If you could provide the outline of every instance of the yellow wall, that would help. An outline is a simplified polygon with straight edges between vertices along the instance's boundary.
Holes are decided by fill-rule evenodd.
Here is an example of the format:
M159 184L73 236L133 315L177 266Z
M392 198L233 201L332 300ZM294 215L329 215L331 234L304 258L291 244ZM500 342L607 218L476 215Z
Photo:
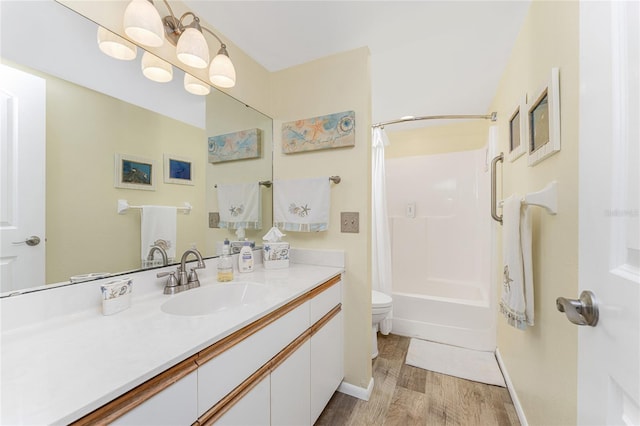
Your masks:
M391 126L387 126L386 130L391 144L385 148L385 158L391 158L437 154L470 150L480 149L486 146L488 138L488 127L492 123L488 120L471 120L445 124L428 126L413 129L401 130L393 130L397 128L402 128L403 124L398 124Z
M131 205L151 204L181 206L186 200L192 204L193 210L190 215L177 214L177 254L194 245L204 248L205 210L205 180L206 146L203 130L54 77L41 74L47 81L47 165L46 176L47 234L46 279L48 283L68 280L70 275L93 272L114 272L140 268L140 211L133 210L124 215L118 215L116 209L118 199L127 199ZM154 160L156 165L156 191L114 188L114 153L133 155ZM194 186L163 183L163 153L189 157L193 162Z
M499 124L500 150L507 153L508 120L521 96L526 92L532 100L549 79L552 66L560 68L561 136L561 151L532 167L528 167L526 154L512 163L505 161L503 168L503 183L502 196L539 190L552 180L558 180L558 216L550 216L539 208L533 208L533 252L535 304L535 326L522 332L508 326L501 316L498 320L498 347L530 425L567 425L576 423L577 377L577 327L571 324L556 310L555 299L559 296L577 296L578 292L578 103L579 88L578 51L579 9L578 2L554 2L534 0L500 83L491 110L498 112ZM496 254L501 258L501 246Z
M370 183L371 161L370 136L371 114L371 92L368 48L362 48L315 61L274 73L272 79L274 122L274 179L285 179L337 175L342 177L342 183L331 187L331 205L329 231L317 233L304 233L288 232L286 239L294 248L344 249L346 253L346 277L344 289L345 337L345 381L356 386L367 388L371 377L371 337L370 230ZM355 110L356 126L356 147L307 152L286 155L281 152L281 123L347 110ZM340 212L360 212L360 233L340 233L339 222Z

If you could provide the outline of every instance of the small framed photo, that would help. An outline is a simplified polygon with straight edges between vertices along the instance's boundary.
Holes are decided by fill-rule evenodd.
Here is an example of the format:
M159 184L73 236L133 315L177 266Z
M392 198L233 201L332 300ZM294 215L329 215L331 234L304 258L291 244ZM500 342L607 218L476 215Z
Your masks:
M525 94L517 105L515 106L509 120L509 151L507 155L507 159L512 162L523 155L526 151L527 144L526 143L528 122L526 118L527 105L526 102L527 98Z
M176 155L164 154L164 183L173 184L194 185L194 172L192 159Z
M120 188L155 191L156 169L155 161L150 159L125 154L115 153L114 187Z
M560 130L561 126L560 117L559 68L553 68L549 82L539 93L537 97L529 104L527 120L528 124L528 148L529 154L528 165L532 166L542 161L555 153L560 151Z

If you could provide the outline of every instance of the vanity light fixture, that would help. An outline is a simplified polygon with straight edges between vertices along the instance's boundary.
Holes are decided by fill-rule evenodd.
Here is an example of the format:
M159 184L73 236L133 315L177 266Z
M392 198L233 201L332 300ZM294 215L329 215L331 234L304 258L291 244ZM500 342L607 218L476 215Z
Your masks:
M135 41L145 46L158 47L162 45L165 38L176 47L176 55L180 61L186 65L200 69L209 67L209 77L212 84L225 88L230 88L234 86L236 81L236 74L225 45L219 37L207 28L201 26L199 17L192 12L185 12L179 19L175 16L167 0L162 0L170 14L162 18L153 4L152 0L131 0L125 11L124 18L124 28L126 35ZM211 63L208 44L205 39L203 30L207 32L217 39L221 46ZM187 18L191 18L190 22L186 25Z
M110 31L98 25L97 40L100 50L107 55L120 60L132 60L136 58L137 54L137 46L129 41Z
M164 29L162 21L158 12L152 3L146 0L132 0L125 9L124 18L124 29L127 36L144 46L153 47L158 47L163 45L164 39Z
M209 94L211 89L209 85L201 81L195 77L185 72L184 79L184 86L187 91L193 94L198 95L204 96Z
M163 83L171 81L173 77L173 69L171 64L156 56L148 52L145 52L142 57L141 66L143 74L150 80Z

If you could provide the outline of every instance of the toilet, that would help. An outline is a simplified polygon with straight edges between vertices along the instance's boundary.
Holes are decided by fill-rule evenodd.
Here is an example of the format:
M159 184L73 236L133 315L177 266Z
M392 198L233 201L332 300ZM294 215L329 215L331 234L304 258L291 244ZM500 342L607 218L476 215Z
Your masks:
M372 328L373 326L372 335L372 360L378 356L377 337L378 326L381 321L387 317L392 307L392 298L388 295L372 289Z

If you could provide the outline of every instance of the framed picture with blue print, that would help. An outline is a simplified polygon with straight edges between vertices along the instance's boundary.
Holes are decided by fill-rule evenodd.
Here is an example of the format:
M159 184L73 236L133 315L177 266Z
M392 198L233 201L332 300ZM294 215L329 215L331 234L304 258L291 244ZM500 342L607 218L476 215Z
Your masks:
M192 160L186 157L169 154L164 154L164 183L171 184L194 185L194 169Z

